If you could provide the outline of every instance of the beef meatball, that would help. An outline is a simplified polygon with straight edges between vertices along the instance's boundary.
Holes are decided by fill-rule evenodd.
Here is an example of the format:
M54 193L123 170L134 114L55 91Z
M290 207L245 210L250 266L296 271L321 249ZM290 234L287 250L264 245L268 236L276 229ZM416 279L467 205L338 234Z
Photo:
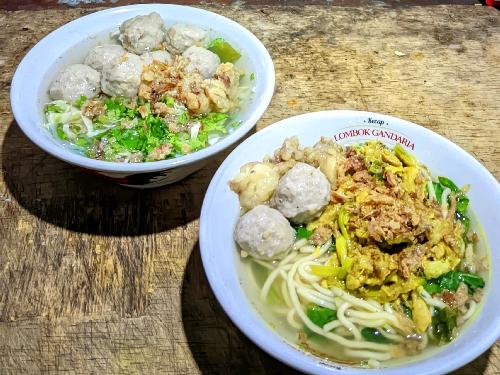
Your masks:
M292 246L295 239L295 232L286 218L278 211L265 205L259 205L240 217L236 225L234 233L234 237L239 246L251 256L258 259L264 259L268 260L283 257Z
M129 51L138 54L142 54L157 48L159 48L165 37L164 26L163 21L158 13L154 12L144 16L137 16L122 23L119 28L120 33L118 38L122 43L123 47Z
M80 96L84 96L88 99L94 98L96 96L100 93L100 80L101 76L99 72L89 66L82 64L75 64L67 67L59 73L51 84L49 90L50 97L54 100L65 100L71 102L76 101Z
M319 170L305 163L297 163L280 179L274 195L271 201L271 205L281 212L287 218L296 223L306 223L317 217L329 202L331 187L329 182L325 175Z
M172 58L169 52L167 51L161 50L157 50L159 51L148 52L140 56L142 60L145 65L150 65L153 61L154 60L159 61L166 64L171 64L172 62Z
M175 24L166 32L167 49L175 54L181 54L187 49L192 46L202 46L203 42L206 37L206 34L204 30L198 27L190 25L182 24Z
M91 49L84 62L87 65L100 72L103 70L104 66L108 65L116 60L123 54L126 52L121 45L106 44L108 45L98 45Z
M185 58L190 62L186 67L187 72L197 71L205 78L209 78L213 76L217 69L220 63L220 60L218 56L212 52L202 47L192 46L185 51L182 55Z
M132 98L136 96L141 82L141 75L143 66L143 62L139 56L130 53L126 53L110 64L105 66L102 75L101 84L103 92L111 96L123 96L128 98Z

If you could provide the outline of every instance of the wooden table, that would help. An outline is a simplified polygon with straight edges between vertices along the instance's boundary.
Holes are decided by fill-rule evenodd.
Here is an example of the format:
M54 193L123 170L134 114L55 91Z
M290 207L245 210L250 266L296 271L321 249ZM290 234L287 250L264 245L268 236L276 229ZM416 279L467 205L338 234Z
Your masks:
M0 152L0 374L116 374L204 374L294 373L251 343L227 318L211 291L202 268L198 243L198 218L204 193L218 164L213 164L173 186L144 191L128 189L85 175L81 171L42 152L21 133L10 112L8 92L15 67L32 45L53 29L92 10L57 6L54 1L6 1L0 11L0 139L3 143ZM276 92L269 108L257 125L257 130L291 115L325 109L353 108L387 113L419 123L449 138L475 156L499 179L500 175L500 65L500 12L480 6L401 7L379 2L369 6L335 7L325 4L302 7L238 2L224 5L204 4L200 6L241 22L261 39L273 57L277 77ZM500 374L499 343L455 374Z

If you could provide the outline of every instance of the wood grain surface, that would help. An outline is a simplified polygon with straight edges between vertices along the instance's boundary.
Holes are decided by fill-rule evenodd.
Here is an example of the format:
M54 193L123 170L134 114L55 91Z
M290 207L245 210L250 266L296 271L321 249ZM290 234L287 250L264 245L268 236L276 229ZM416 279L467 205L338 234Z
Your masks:
M197 229L202 198L213 173L227 152L209 166L177 184L154 190L141 191L120 187L84 174L78 169L50 156L29 142L14 121L9 104L9 88L14 69L25 53L49 31L90 11L78 9L53 9L47 10L0 11L0 169L0 374L224 374L295 373L253 345L228 319L211 292L201 265ZM500 73L500 13L494 9L475 6L397 7L262 6L239 3L235 5L205 5L201 6L241 22L261 39L272 55L278 81L271 105L257 125L257 130L286 117L315 110L349 108L388 113L423 125L452 140L479 159L498 180L500 176ZM500 348L499 343L455 374L500 374Z

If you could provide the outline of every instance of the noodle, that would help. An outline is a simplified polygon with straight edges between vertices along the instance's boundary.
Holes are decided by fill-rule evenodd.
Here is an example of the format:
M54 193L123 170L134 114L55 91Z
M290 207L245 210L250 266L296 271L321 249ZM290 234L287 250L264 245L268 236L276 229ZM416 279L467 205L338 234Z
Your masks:
M356 340L361 340L361 334L360 332L351 321L348 320L344 314L344 313L351 305L347 302L345 302L345 303L341 305L337 311L337 317L340 322L349 330L350 330Z
M302 329L302 325L301 323L296 321L294 317L295 317L295 309L291 308L293 309L290 309L287 315L287 322L293 327L297 329Z
M299 330L299 342L304 348L329 358L358 363L365 367L380 368L383 361L414 355L430 346L440 345L449 341L464 322L472 318L478 309L476 289L485 287L481 275L468 274L482 268L475 261L480 257L475 253L477 236L470 225L474 225L467 213L468 199L451 180L443 176L433 180L429 171L399 144L392 151L376 141L344 148L341 158L325 138L310 150L294 154L296 140L286 141L273 158L266 158L266 168L274 167L285 160L292 160L295 165L306 164L315 168L315 172L324 173L325 189L330 194L314 203L316 192L306 193L305 184L315 174L292 175L286 185L293 193L284 210L278 200L262 204L280 216L287 230L270 238L272 223L264 214L255 216L243 229L262 226L262 230L246 240L256 242L255 257L260 258L262 253L272 259L285 252L284 260L254 261L266 268L263 283L259 274L260 296L263 301L275 302L271 310L284 315L276 328ZM333 162L339 163L337 181L331 186L331 176L326 174L318 161L334 155ZM270 239L269 247L259 247L263 240ZM282 299L270 298L276 292L281 293ZM273 198L283 193L276 187ZM288 214L288 203L293 208L294 214ZM328 239L322 246L316 245ZM466 297L465 286L469 293Z
M420 295L429 306L440 308L438 309L446 308L448 305L442 301L436 298L433 298L426 290L422 288L421 292L420 290ZM431 311L432 315L433 311Z
M325 332L310 320L302 309L298 296L297 291L294 286L294 281L293 279L300 263L300 261L294 264L288 275L288 286L292 303L298 316L302 319L303 323L313 332L330 339L348 348L369 349L388 352L390 347L389 345L362 341L354 341L346 339L343 337L329 332ZM326 252L330 244L327 243L320 248L320 255L325 252ZM306 260L313 259L314 255L310 255L304 258ZM390 354L388 358L391 358Z
M477 304L474 300L470 300L467 302L469 305L469 307L466 313L463 317L463 320L466 321L470 319L476 310Z

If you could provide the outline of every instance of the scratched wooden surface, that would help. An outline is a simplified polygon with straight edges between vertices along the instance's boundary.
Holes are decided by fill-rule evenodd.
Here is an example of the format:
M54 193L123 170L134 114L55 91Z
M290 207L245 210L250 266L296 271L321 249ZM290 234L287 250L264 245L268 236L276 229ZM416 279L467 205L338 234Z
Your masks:
M39 150L21 133L10 112L8 91L14 68L28 49L48 32L86 12L79 9L53 9L49 10L0 11L0 167L0 374L118 374L207 374L290 373L294 372L260 350L232 325L215 300L202 269L197 239L198 219L204 192L217 165L211 165L177 184L156 190L142 191L122 188L89 176ZM309 111L333 108L352 108L387 113L417 122L451 139L478 158L499 180L500 176L500 73L500 12L479 6L455 6L396 8L385 7L263 6L238 4L234 5L207 5L203 7L237 20L257 35L269 49L275 64L278 84L271 105L257 125L259 129L285 117ZM499 343L455 374L500 374L500 348Z

